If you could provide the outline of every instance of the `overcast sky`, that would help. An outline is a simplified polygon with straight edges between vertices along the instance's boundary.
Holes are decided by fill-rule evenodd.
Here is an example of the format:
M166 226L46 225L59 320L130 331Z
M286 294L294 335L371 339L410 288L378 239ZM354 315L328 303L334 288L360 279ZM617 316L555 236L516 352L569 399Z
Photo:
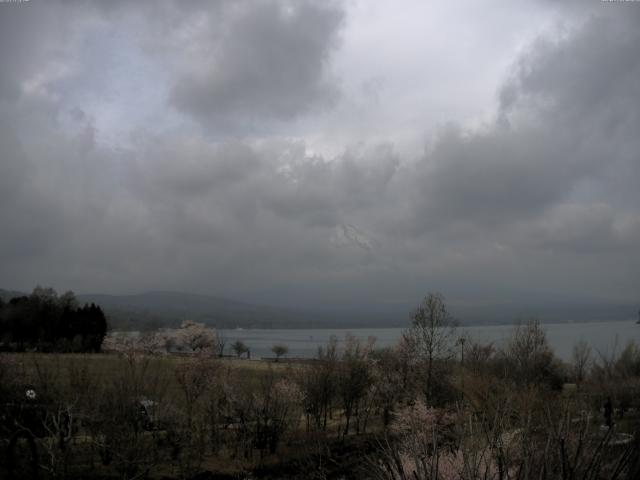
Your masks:
M452 303L509 302L527 297L637 301L640 282L640 2L557 2L549 0L387 1L75 1L0 2L0 288L30 290L38 283L76 292L131 293L157 289L187 291L284 305L415 304L427 291L440 290Z

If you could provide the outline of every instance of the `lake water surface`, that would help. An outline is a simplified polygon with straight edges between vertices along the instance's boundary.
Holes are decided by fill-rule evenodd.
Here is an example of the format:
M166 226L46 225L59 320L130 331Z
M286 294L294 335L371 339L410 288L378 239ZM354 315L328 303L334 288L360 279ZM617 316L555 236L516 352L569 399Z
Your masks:
M232 354L230 344L237 340L241 340L250 348L252 358L273 357L272 346L276 344L286 344L289 349L288 356L310 358L316 356L318 347L326 345L333 334L342 341L348 333L365 340L370 336L376 337L376 347L386 347L396 343L404 330L400 328L355 328L353 329L261 329L221 330L227 341L225 354ZM591 345L594 355L612 353L614 349L618 352L632 339L640 343L640 326L633 321L619 321L617 322L606 322L543 324L549 343L559 357L565 360L570 360L573 346L582 339ZM458 335L464 332L475 341L492 342L499 345L509 338L513 330L514 325L496 325L494 326L481 326L459 327Z

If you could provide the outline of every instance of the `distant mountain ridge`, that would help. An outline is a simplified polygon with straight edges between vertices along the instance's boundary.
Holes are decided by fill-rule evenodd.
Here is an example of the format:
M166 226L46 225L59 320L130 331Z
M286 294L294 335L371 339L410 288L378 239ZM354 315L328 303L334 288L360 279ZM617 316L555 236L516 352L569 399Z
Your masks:
M133 323L138 319L142 318L153 324L166 325L176 325L186 319L199 321L214 325L220 328L248 327L275 328L289 325L293 322L305 322L300 313L274 307L251 304L239 301L211 296L169 291L152 291L146 293L127 295L85 294L76 296L80 302L93 302L102 306L108 314L116 320L124 320L128 319Z
M3 301L7 302L12 298L21 296L28 295L27 293L17 291L0 289L0 297Z
M150 329L168 326L176 326L186 319L203 322L222 328L250 327L259 328L277 328L318 326L320 319L315 315L296 310L253 304L211 296L169 291L151 291L146 293L123 295L101 294L76 294L79 304L94 303L103 308L113 329ZM14 297L29 295L28 293L0 289L0 298L7 301ZM331 322L321 322L324 324L331 324Z
M409 326L411 308L399 306L385 308L371 303L362 308L301 308L281 307L257 304L213 296L171 291L152 291L144 293L124 295L96 294L76 294L79 303L94 303L102 307L113 329L125 329L142 330L176 326L187 319L205 323L220 328L317 328L404 327ZM561 302L538 299L533 306L532 301L501 305L461 306L451 305L452 314L465 325L498 324L514 323L521 319L536 318L545 323L632 320L637 318L638 306L624 303L588 302ZM28 293L0 289L0 297L5 301Z
M79 303L95 303L103 309L113 329L153 329L161 327L176 326L186 319L202 322L221 328L328 328L361 327L381 324L380 315L329 310L288 308L256 304L212 296L171 291L151 291L146 293L123 295L101 294L76 294ZM27 293L0 289L0 297L6 301L15 296L29 295ZM382 319L382 323L389 324Z

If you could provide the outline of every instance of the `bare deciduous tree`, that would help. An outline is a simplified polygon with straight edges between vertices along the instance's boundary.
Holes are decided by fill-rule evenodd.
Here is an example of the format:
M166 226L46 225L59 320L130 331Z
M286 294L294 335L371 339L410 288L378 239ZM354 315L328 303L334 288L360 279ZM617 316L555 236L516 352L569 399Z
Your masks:
M573 348L572 354L574 378L577 384L581 384L585 377L590 359L591 353L591 348L584 340L580 340Z
M95 403L90 417L87 422L87 429L93 446L100 456L103 464L111 467L124 479L140 478L148 475L152 468L163 460L159 446L162 441L159 433L152 425L153 418L145 407L158 407L152 414L158 418L163 417L164 400L168 385L168 372L159 367L158 361L134 351L117 359L118 365L116 365L108 381L100 385L100 391L95 394Z
M521 323L515 329L503 353L504 365L508 375L515 383L523 385L545 384L556 388L562 385L562 368L555 358L546 338L546 334L537 319L530 319L525 323Z
M453 345L455 338L455 323L447 308L443 295L439 293L429 293L422 301L412 316L412 326L405 335L406 340L414 349L416 354L426 362L426 389L427 401L431 401L434 372L434 363L439 359L444 360L449 359L454 355Z
M299 370L297 377L297 381L302 393L303 404L307 420L307 430L310 430L310 420L313 419L313 423L316 429L326 430L328 418L331 413L332 404L336 396L337 386L336 372L338 367L337 344L337 337L332 336L327 346L319 348L316 361Z
M356 419L356 434L360 429L360 408L373 380L372 373L372 363L370 356L376 339L371 337L366 344L351 335L346 335L345 348L338 369L338 389L345 418L345 424L344 435L348 435L352 418Z
M171 420L171 424L168 430L168 439L172 444L173 458L183 478L189 478L198 472L204 458L211 426L208 416L216 412L212 412L208 392L220 383L217 380L222 370L217 360L204 356L199 356L195 358L190 358L176 368L175 373L176 382L182 394L182 402L176 405Z

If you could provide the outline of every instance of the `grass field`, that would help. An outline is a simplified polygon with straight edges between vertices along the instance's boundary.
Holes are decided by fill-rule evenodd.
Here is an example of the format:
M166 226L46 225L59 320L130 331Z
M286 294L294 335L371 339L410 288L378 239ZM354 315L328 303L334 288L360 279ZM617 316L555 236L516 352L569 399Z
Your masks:
M97 436L91 437L91 428L86 426L91 422L92 410L113 407L109 399L119 391L126 390L122 398L149 399L157 404L158 418L185 423L186 415L194 415L194 435L203 435L202 431L210 421L225 423L224 430L220 432L221 446L215 451L209 447L199 461L198 469L234 475L254 469L258 465L266 469L294 461L309 454L308 437L304 438L299 428L304 422L302 411L295 407L289 433L281 444L277 455L265 455L254 451L247 455L239 455L236 446L239 426L227 417L220 416L213 420L207 410L209 403L224 401L227 383L247 393L244 401L261 397L265 380L291 378L301 369L305 368L305 363L264 361L233 358L212 358L172 355L152 356L112 354L55 354L22 353L0 355L2 379L7 379L19 393L34 388L39 398L50 407L54 404L64 404L72 407L78 420L78 429L69 443L75 451L73 463L93 466L94 475L107 477L112 473L109 467L96 462L95 445ZM158 430L141 434L137 441L143 450L155 442L168 452L169 434L163 425ZM167 460L158 459L154 464L150 478L176 477L177 473L175 462L168 459L170 453L165 453ZM44 438L39 442L41 452L48 451L51 441ZM234 409L227 408L224 415L235 415ZM208 369L207 373L199 377L200 372Z
M633 377L600 383L595 366L590 382L581 385L569 384L556 388L541 382L522 384L502 373L500 358L481 364L480 370L454 362L439 379L446 388L447 403L427 408L421 386L426 373L415 363L408 390L403 390L399 366L383 356L358 361L342 356L333 363L301 361L274 361L175 355L109 354L54 354L24 353L0 355L0 395L18 392L11 402L28 405L24 392L32 388L48 411L44 422L50 433L36 436L42 471L48 470L47 478L85 478L89 470L94 478L117 478L190 479L203 472L216 472L210 479L251 478L315 478L305 473L322 470L322 478L360 478L387 446L386 455L421 445L427 449L413 452L417 460L436 451L422 442L438 429L441 440L463 439L470 455L482 450L486 455L502 455L488 438L509 438L511 462L561 462L544 444L582 444L578 450L585 459L597 450L604 431L611 433L598 469L605 473L621 450L614 442L634 438L638 431L637 380ZM347 411L347 395L364 377L368 381L350 418ZM602 428L605 416L601 407L608 396L613 396L615 429ZM327 384L333 389L325 410L317 410L317 396ZM6 446L15 423L0 431L0 443ZM73 428L67 431L55 422L72 416ZM318 411L325 413L326 429L313 423ZM389 429L385 428L385 407L392 412ZM0 450L0 479L7 458ZM535 444L537 458L523 453ZM484 438L486 428L491 428L491 437ZM407 437L418 442L403 444Z
M267 374L278 378L294 376L296 372L305 367L305 363L279 362L233 358L198 357L177 355L131 356L113 353L88 354L20 353L3 355L3 362L17 384L47 390L54 388L57 394L65 396L74 395L70 390L80 388L78 383L85 382L87 387L99 391L104 387L114 382L138 382L143 395L153 395L152 391L173 404L181 405L183 397L178 379L180 370L190 366L194 368L214 366L216 378L232 378L239 379L248 386L256 386Z

